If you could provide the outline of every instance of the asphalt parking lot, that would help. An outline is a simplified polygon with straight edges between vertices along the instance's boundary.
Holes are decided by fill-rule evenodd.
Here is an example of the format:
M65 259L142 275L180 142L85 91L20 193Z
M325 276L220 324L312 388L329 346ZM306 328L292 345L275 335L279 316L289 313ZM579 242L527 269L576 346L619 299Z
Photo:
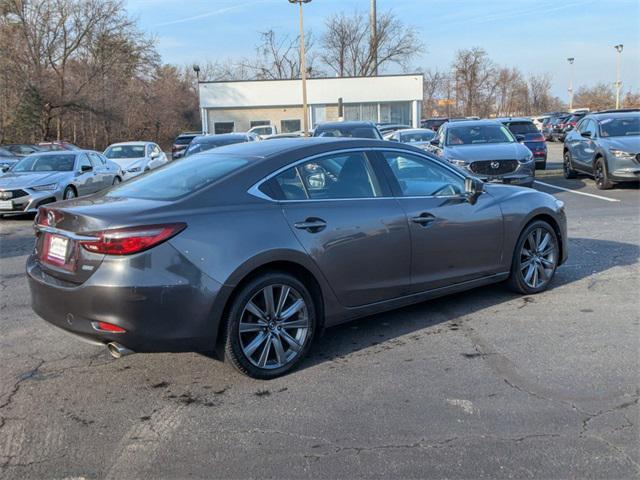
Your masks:
M640 367L640 308L638 303L640 242L640 190L635 186L600 192L591 179L564 180L560 170L561 145L551 144L549 169L540 174L536 187L566 202L570 241L569 261L559 269L551 289L537 296L517 297L499 284L369 318L328 330L299 370L275 381L261 382L244 377L222 363L198 354L139 354L112 361L105 349L85 344L50 327L31 312L24 270L26 256L32 247L32 218L0 219L0 280L1 296L0 375L0 478L351 478L355 477L506 478L637 478L640 473L639 431Z

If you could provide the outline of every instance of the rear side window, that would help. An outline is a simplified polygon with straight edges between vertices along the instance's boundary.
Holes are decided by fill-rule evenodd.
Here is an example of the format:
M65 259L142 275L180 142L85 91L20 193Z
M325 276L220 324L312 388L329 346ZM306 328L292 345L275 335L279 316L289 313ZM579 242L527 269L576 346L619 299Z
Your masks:
M212 154L190 156L157 169L111 189L107 195L111 197L124 197L159 200L172 200L182 197L199 190L248 164L248 160L240 157Z
M370 198L382 196L378 181L368 160L362 153L346 153L348 154L331 155L323 158L310 161L289 169L275 177L275 182L282 194L282 199L289 200L361 198Z

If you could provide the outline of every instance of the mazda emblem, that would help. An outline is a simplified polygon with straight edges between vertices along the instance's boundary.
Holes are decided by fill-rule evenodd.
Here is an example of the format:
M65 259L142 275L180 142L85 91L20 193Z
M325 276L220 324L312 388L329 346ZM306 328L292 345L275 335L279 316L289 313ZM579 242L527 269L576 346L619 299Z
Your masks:
M52 213L54 212L49 211L47 214L47 221L48 225L53 226L55 223L55 215Z
M492 169L498 169L500 167L500 163L497 161L492 161L490 165Z

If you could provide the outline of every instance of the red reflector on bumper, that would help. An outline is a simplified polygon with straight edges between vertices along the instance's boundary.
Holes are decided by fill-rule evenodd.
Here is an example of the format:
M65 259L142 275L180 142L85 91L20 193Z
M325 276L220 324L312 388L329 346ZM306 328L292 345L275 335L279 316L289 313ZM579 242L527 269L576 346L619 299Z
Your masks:
M100 321L96 322L92 322L92 325L95 330L100 331L112 333L124 333L127 331L121 327L105 322Z

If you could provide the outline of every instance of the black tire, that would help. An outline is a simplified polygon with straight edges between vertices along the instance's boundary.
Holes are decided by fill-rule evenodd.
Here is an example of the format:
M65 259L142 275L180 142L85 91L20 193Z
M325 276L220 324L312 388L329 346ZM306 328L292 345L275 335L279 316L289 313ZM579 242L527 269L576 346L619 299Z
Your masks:
M67 186L64 191L63 194L63 200L74 199L72 198L77 198L77 192L73 186Z
M112 183L113 186L120 184L122 180L121 179L119 176L115 176Z
M536 164L536 170L546 170L546 159L544 162L540 164Z
M560 257L560 252L558 240L556 233L552 226L546 222L541 220L537 220L528 224L522 232L515 247L512 259L511 272L507 282L508 287L515 292L528 295L539 293L547 289L554 276ZM554 256L553 267L546 270L542 267L548 277L544 282L535 287L528 283L522 270L528 267L523 265L523 248L531 235L536 231L541 231L550 235L550 239L549 243L553 242L552 248ZM538 279L540 270L534 273ZM527 242L527 247L531 246Z
M305 357L309 350L313 340L317 323L317 307L307 287L295 277L285 272L270 272L260 275L248 282L234 297L226 319L226 325L224 337L224 352L225 360L230 362L238 371L253 378L266 380L276 378L293 370ZM278 367L262 368L254 363L256 358L251 359L245 352L247 345L243 347L240 330L240 324L243 316L247 311L247 305L269 286L276 288L283 286L289 287L305 302L308 325L302 345L290 360ZM264 335L270 335L255 351L260 350L270 342L271 333L265 329ZM275 347L268 346L267 351L267 356L276 357ZM286 345L290 355L293 350L291 345L285 342L280 345ZM273 362L278 364L279 359L273 358ZM284 337L280 337L280 342L283 342ZM264 312L269 310L263 307ZM256 337L262 333L256 333Z
M603 157L597 157L594 163L594 178L596 186L599 190L607 190L613 188L614 184L609 178L607 169L606 164L602 158Z
M572 167L571 156L570 152L566 149L563 156L563 174L566 179L573 179L577 178L577 173Z

